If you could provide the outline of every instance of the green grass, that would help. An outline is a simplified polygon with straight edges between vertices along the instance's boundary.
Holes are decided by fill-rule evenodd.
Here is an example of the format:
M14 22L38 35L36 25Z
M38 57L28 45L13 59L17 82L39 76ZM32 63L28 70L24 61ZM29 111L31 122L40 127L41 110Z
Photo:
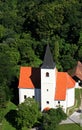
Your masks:
M2 122L2 125L0 125L0 130L16 130L6 119L5 117ZM8 101L7 106L4 112L5 112L5 115L12 110L16 110L17 106L11 102L9 102ZM10 118L11 118L11 117L10 116Z
M9 123L6 119L5 117L2 122L2 125L0 125L0 130L18 130L16 128L12 126L13 125ZM5 116L6 115L12 110L16 110L17 106L11 102L9 102L8 101L7 106L4 112L5 112ZM12 118L14 113L10 113L12 114L10 117L11 120L14 119ZM26 128L22 128L22 130L29 130ZM12 116L12 117L11 118L11 116Z
M80 107L82 94L82 89L76 88L75 91L75 105L72 107L68 108L67 113L69 115L71 115L74 111ZM68 111L69 111L69 112L68 113Z
M11 102L8 102L6 111L9 112L11 110L16 110L17 106Z
M82 89L80 89L76 88L75 91L75 98L77 101L77 109L80 105L81 103L80 95L82 94Z
M80 125L74 124L66 124L58 126L59 127L55 130L82 130L82 127L78 126Z
M16 128L15 128L5 119L4 118L1 129L0 130L16 130Z

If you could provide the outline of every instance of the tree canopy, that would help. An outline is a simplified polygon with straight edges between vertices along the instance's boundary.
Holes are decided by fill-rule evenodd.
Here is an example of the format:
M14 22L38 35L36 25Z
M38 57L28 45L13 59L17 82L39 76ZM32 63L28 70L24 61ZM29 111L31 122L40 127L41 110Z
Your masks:
M32 128L35 123L38 123L38 119L39 119L41 115L38 104L37 103L34 99L30 98L27 98L24 103L23 103L18 106L17 117L16 115L17 126L21 129L23 127Z
M11 90L10 86L13 86L12 83L15 78L18 79L20 66L26 66L39 67L42 63L44 55L45 47L48 43L50 44L50 48L52 52L53 57L57 67L59 71L66 71L71 68L73 68L77 61L80 60L82 63L82 1L80 0L68 0L70 1L64 0L33 0L0 0L0 62L0 82L1 80L0 87L0 91L3 85L7 87ZM4 89L4 90L7 94L6 89Z
M62 120L66 119L67 116L62 109L63 108L58 107L60 108L55 109L51 109L47 111L45 111L43 112L42 123L42 129L44 130L48 130L48 129L50 130L54 130Z

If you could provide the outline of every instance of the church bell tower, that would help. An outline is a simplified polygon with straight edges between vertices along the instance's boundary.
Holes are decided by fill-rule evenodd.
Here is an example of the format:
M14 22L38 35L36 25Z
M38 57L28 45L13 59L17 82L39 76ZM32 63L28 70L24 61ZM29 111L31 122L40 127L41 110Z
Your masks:
M42 111L47 108L54 108L54 100L55 94L56 80L56 69L55 64L53 60L49 45L47 45L45 54L43 63L41 67L41 109Z

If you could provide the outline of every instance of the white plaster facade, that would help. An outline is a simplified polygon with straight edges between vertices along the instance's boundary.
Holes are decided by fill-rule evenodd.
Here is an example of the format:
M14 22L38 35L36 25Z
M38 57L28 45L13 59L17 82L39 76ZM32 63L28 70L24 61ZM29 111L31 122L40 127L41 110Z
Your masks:
M59 106L63 108L62 109L64 110L65 113L67 108L66 105L66 100L61 100L59 101L54 101L55 107L53 108L58 108ZM59 102L61 103L58 103Z
M29 97L32 98L33 98L34 94L35 96L34 92L34 89L29 89L23 88L19 88L19 102L21 105L22 101L23 103L25 99Z
M75 88L69 88L71 89L67 89L66 100L66 107L70 107L74 105L75 99Z

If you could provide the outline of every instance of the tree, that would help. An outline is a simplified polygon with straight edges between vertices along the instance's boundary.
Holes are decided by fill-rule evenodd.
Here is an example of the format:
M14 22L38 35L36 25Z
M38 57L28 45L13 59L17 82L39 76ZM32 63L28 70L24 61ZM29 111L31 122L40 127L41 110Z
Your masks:
M4 120L5 112L5 108L0 108L0 123L2 123L3 118Z
M12 88L10 86L14 76L16 76L16 67L19 57L18 59L19 55L19 54L13 50L9 48L10 47L6 44L0 44L0 62L1 60L0 65L0 106L2 109L5 105L6 108L6 102L12 99L13 95L12 92Z
M20 17L24 18L23 29L25 32L30 31L30 32L34 38L38 39L36 40L47 39L53 37L55 35L57 35L72 43L77 43L79 37L79 33L81 29L81 24L82 19L81 14L81 6L82 4L77 0L69 0L71 1L63 0L59 1L55 0L56 1L52 0L50 1L48 0L44 2L42 1L32 0L30 0L21 2L19 0L18 4L19 10L18 10Z
M54 130L58 125L61 121L61 120L66 119L67 116L66 115L61 108L56 108L58 109L51 109L47 111L44 111L43 113L42 120L42 124L43 130Z
M18 105L17 118L16 116L17 126L20 128L25 127L29 128L33 127L34 124L38 122L38 120L40 117L40 113L38 104L35 100L31 98L28 98L24 101L26 102L22 102L24 103Z
M64 112L61 107L60 107L56 109L57 117L59 122L61 122L61 121L66 119L67 117L67 116Z
M74 67L76 65L76 61L70 54L68 55L63 55L61 61L62 66L64 70L65 71L69 70L69 69Z
M5 27L2 25L0 25L0 42L2 42L4 36L6 31Z
M28 65L29 67L29 65L33 67L37 67L38 66L42 63L38 56L36 55L34 49L33 50L33 45L35 42L38 43L33 39L32 39L30 35L25 33L23 33L20 40L19 41L18 47L19 51L21 58L20 56L21 60L21 64L24 65Z
M7 106L7 101L9 101L11 99L12 95L11 91L10 90L5 81L1 83L0 84L0 123L1 123L5 115L5 109Z
M1 15L0 19L0 23L4 25L4 27L8 28L15 29L17 22L17 0L11 0L13 1L9 0L7 0L4 2L5 1L0 1L0 10L1 14L0 17Z
M78 60L79 58L82 63L82 32L80 32L80 35L78 43Z

